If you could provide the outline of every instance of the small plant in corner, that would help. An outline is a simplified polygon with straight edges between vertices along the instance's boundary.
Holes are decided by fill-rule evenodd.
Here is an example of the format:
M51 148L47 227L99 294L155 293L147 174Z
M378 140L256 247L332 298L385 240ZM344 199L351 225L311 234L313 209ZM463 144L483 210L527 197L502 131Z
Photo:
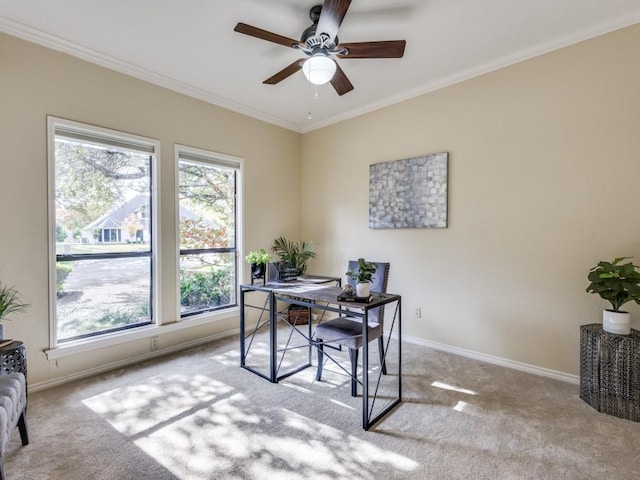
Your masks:
M9 287L0 283L0 323L6 319L9 315L19 313L26 311L29 306L21 301L19 292L13 287Z
M603 299L609 302L612 308L603 310L603 330L610 333L625 335L630 334L631 330L630 326L631 320L630 314L619 309L625 304L633 301L640 304L640 274L637 270L638 267L631 262L620 263L633 257L618 257L611 262L602 261L590 270L588 277L589 283L586 292L598 294Z
M619 263L634 257L618 257L613 262L601 261L589 271L588 278L590 283L586 290L587 292L597 294L602 298L611 303L611 311L616 312L620 312L620 308L625 304L632 301L640 304L640 272L636 271L637 266L630 262L623 264Z
M0 282L0 340L4 340L4 334L2 322L8 320L8 316L13 314L25 312L28 309L29 305L21 301L19 292L15 288L4 285Z

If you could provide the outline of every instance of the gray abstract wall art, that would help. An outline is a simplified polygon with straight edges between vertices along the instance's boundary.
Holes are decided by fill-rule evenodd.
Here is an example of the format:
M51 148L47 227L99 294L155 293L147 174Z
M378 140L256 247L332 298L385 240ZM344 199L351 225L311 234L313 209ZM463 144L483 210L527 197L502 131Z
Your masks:
M369 227L375 229L402 228L447 228L447 191L448 169L448 151L417 157L370 165L370 173L369 188L370 192L369 207Z

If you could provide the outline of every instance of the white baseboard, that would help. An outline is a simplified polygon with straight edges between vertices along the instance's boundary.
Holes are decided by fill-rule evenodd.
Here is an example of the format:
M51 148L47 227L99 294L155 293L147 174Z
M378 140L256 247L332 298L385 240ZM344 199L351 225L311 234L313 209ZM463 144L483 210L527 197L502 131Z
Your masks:
M123 360L106 364L86 370L61 377L29 385L29 391L34 391L42 390L130 365L184 350L193 347L205 344L239 334L239 328L205 337L143 354ZM579 376L544 368L478 352L448 345L417 337L403 335L403 341L493 364L579 385Z
M205 344L239 334L239 329L235 329L228 331L196 339L191 341L145 353L140 355L115 362L111 362L103 365L46 381L36 383L28 385L28 391L33 392L49 388L116 369L131 365L184 350L193 347Z
M444 344L428 340L418 337L408 336L403 334L402 339L407 342L435 349L481 361L513 369L575 384L579 384L579 376L540 367L474 351Z

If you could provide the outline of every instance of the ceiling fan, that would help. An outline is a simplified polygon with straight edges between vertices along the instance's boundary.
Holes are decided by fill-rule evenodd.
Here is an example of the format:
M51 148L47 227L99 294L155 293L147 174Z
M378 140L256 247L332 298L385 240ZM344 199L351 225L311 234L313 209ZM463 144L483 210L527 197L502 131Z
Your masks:
M317 84L331 83L338 94L342 95L351 91L354 87L333 57L344 59L385 58L403 58L406 40L340 43L336 35L352 0L324 0L323 4L312 7L309 15L313 24L303 32L299 41L252 26L242 23L237 24L234 31L292 48L302 51L308 58L299 59L264 81L265 84L276 84L302 69L309 82Z

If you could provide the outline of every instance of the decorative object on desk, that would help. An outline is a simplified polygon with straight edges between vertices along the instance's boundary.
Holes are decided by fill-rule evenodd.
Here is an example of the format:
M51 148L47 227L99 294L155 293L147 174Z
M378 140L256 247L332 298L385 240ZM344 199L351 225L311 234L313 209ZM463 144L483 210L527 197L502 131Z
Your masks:
M631 262L621 264L624 260L629 260L634 257L621 257L613 259L613 262L601 261L591 269L588 275L589 285L585 291L595 293L611 304L612 308L603 310L603 329L610 333L629 335L631 330L630 325L631 317L629 313L619 310L623 305L633 300L640 305L640 273L635 269L639 268Z
M262 248L257 251L252 251L244 258L250 264L251 268L251 276L252 282L256 279L264 279L267 265L271 259L271 255Z
M367 297L362 297L356 296L356 292L354 290L352 286L347 284L343 288L342 292L337 296L337 301L349 302L368 303L373 299L372 294Z
M316 254L312 242L302 241L299 245L297 242L289 241L283 237L276 238L272 247L273 252L280 258L280 264L278 267L280 274L280 281L286 281L295 280L296 277L305 273L307 267L306 262L311 258L315 258Z
M434 154L394 161L375 164L370 166L369 194L369 228L377 229L392 228L447 228L448 152Z
M368 298L370 295L370 287L373 275L377 269L377 264L375 263L366 262L364 258L359 258L357 268L347 271L346 275L356 281L356 296L362 298Z
M29 306L21 301L19 292L14 287L10 287L0 283L0 340L3 340L3 327L2 322L5 320L9 320L8 316L13 314L25 312Z
M343 293L342 293L337 296L337 301L345 302L368 303L373 299L373 298L372 294L367 297L361 297L353 295L347 295Z

